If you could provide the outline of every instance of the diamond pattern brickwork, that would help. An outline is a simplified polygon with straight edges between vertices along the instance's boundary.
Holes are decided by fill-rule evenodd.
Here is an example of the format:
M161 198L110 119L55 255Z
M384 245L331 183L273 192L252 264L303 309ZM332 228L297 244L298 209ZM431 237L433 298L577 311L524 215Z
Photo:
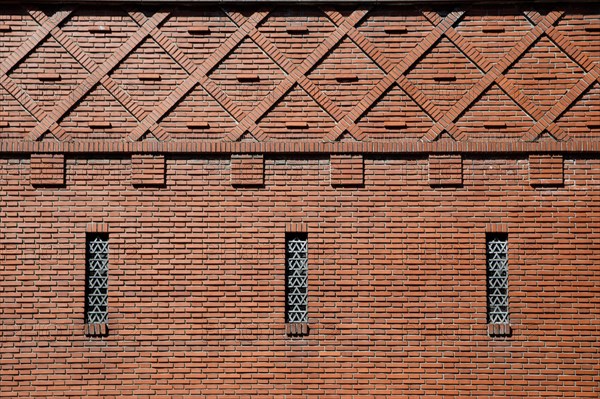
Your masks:
M58 143L74 141L124 143L152 139L158 142L203 140L213 142L258 141L365 142L374 141L433 142L444 136L449 141L535 143L595 139L597 126L582 119L599 113L598 92L593 86L600 81L599 51L596 42L600 16L588 8L538 12L530 9L492 7L442 10L379 5L304 7L197 7L152 9L75 7L67 5L50 10L23 5L7 7L0 15L0 91L4 99L0 105L0 142L54 141Z

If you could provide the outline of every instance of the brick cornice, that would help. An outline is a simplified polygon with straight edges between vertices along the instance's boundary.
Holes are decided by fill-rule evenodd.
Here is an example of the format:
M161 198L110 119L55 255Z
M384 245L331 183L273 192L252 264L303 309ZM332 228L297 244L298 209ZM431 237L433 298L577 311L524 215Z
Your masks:
M551 142L511 142L495 143L442 141L430 142L288 142L226 142L218 141L196 142L120 142L111 143L104 141L70 142L12 142L0 142L0 154L62 153L67 154L93 153L98 154L128 154L132 153L165 154L218 154L222 155L241 154L321 154L325 155L345 153L366 154L434 154L438 153L475 154L479 153L496 154L574 153L600 156L600 142L585 141Z

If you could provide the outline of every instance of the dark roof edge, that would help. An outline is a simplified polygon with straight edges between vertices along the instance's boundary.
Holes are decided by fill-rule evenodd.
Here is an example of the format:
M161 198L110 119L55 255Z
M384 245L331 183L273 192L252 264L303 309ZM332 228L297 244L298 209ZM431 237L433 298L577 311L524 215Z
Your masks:
M450 3L459 4L520 4L534 3L538 4L559 3L592 3L598 0L495 0L410 0L364 0L360 1L338 0L236 0L34 0L30 1L8 0L0 0L0 4L17 4L30 3L34 4L47 3L61 4L70 3L76 3L80 4L91 3L114 3L151 4L190 4L190 5L203 3L208 4L221 4L225 3L234 4L289 4L342 3L354 5L361 4L382 4L380 3L401 5L408 4L446 4Z

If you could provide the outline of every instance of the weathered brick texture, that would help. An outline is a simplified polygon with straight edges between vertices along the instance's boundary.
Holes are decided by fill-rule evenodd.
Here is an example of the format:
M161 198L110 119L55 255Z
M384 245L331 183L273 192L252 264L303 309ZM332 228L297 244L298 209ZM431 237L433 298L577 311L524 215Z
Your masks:
M414 398L597 398L600 391L600 72L600 13L593 3L426 4L226 4L148 5L143 0L136 4L7 4L0 10L0 396L10 398ZM87 233L109 234L108 324L84 325ZM510 324L486 324L486 233L508 233ZM285 236L295 232L308 233L308 324L285 324Z
M429 184L433 186L460 186L463 180L462 159L461 155L429 155Z
M535 186L554 185L562 185L564 180L563 161L563 155L530 155L529 162L530 184Z
M165 184L165 175L166 171L165 166L165 157L163 156L134 154L132 157L132 166L131 176L132 184L136 186L160 186Z
M234 154L231 158L231 184L238 186L258 186L264 184L264 159L262 155L246 155Z
M34 186L59 186L64 184L65 180L65 159L63 154L31 154L30 173L30 183Z
M330 160L330 178L332 186L358 186L364 184L364 164L362 155L331 155Z

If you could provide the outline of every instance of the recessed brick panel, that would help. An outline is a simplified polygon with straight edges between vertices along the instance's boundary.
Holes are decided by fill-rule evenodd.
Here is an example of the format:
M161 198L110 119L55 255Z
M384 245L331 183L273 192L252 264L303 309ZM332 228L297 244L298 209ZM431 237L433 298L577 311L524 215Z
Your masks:
M161 186L165 184L166 180L166 170L165 157L163 156L147 155L132 155L132 184L135 186Z
M40 187L47 186L60 186L65 184L65 160L64 155L60 154L31 154L30 175L30 179L31 185Z
M463 182L463 168L461 155L429 155L429 184L432 186L461 186Z
M529 160L529 178L531 186L562 186L564 183L563 156L561 155L530 155Z
M331 155L330 160L330 180L332 186L359 186L364 184L364 163L362 155Z
M231 184L235 186L259 186L264 184L264 159L262 155L232 155L231 160Z

